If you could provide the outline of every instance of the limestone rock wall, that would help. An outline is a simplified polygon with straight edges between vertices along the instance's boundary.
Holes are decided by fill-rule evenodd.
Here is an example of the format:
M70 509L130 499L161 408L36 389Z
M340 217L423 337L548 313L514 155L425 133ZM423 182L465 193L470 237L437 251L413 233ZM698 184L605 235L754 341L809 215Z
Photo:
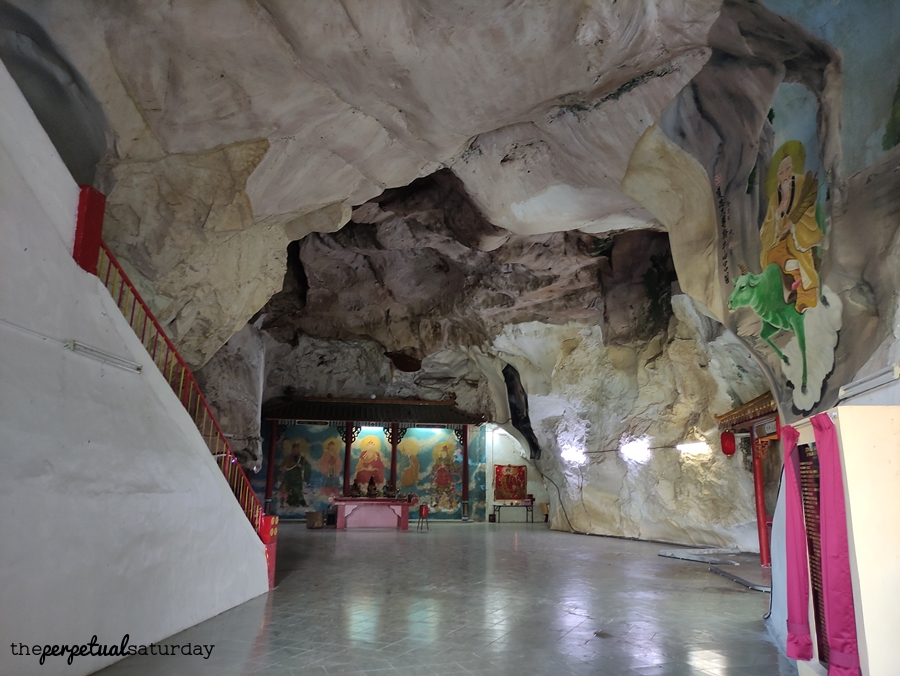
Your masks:
M765 371L789 420L833 403L838 388L877 350L864 371L897 354L897 148L849 180L842 175L842 138L858 138L852 166L871 153L880 110L842 127L842 57L834 43L847 34L848 73L879 85L873 66L894 55L882 31L861 66L855 36L811 15L801 0L781 3L797 20L786 19L753 0L670 0L476 4L418 1L274 0L179 3L16 0L56 42L83 89L102 105L109 145L94 182L110 196L104 235L193 367L202 365L262 307L268 346L266 398L291 387L299 393L438 397L454 390L461 405L504 423L510 418L501 369L509 362L519 371L556 497L555 527L693 542L748 544L747 473L717 454L689 456L671 449L677 442L704 437L716 445L711 416L762 392ZM738 281L765 268L761 227L775 206L781 142L802 140L807 146L792 180L815 180L819 191L805 213L818 240L802 257L823 279L818 309L802 308L763 340L763 313L731 303ZM760 372L739 342L724 336L703 312L727 324L758 357ZM791 285L765 301L790 310ZM840 3L824 16L853 17ZM873 14L878 0L860 0ZM809 357L811 377L798 373Z
M258 472L262 462L260 423L266 360L264 335L256 325L248 324L227 341L203 367L195 373L199 386L242 465Z
M863 370L886 366L893 330L896 259L889 252L898 226L895 167L897 151L887 133L896 78L893 56L897 50L896 32L886 33L881 26L894 24L898 9L863 0L848 9L788 0L777 7L792 19L769 11L761 4L729 0L709 32L710 59L635 146L622 189L660 219L670 234L674 261L683 289L745 341L768 373L783 419L790 423L836 404L840 388ZM859 169L862 156L879 159L849 178L843 171ZM752 291L765 273L772 282ZM864 99L866 111L848 117Z
M248 177L267 149L267 142L250 142L207 153L188 155L167 155L158 159L122 161L110 169L116 185L108 197L103 236L114 252L122 254L122 264L190 365L201 365L244 324L282 285L287 242L282 226L256 226L245 188Z
M719 452L717 427L714 417L768 390L766 381L747 350L715 323L699 314L687 296L677 294L673 299L674 314L666 331L650 340L616 346L606 345L596 327L582 327L572 336L564 350L548 352L557 359L546 393L529 396L533 427L547 454L538 464L551 484L553 528L693 544L739 546L748 552L757 548L752 476L737 457L727 458ZM695 454L678 451L677 444L707 440L710 452Z
M294 345L282 343L267 335L267 361L264 401L291 393L300 396L336 396L356 398L404 398L441 399L454 394L460 409L485 414L492 419L496 416L495 397L491 389L491 379L502 381L498 365L488 356L475 349L443 349L425 358L419 371L410 374L393 368L381 345L372 340L348 341L300 336Z
M900 361L900 216L900 169L900 145L896 145L869 168L851 177L848 182L847 198L835 217L843 226L835 231L835 248L842 254L835 258L831 279L836 280L835 287L858 320L851 328L862 344L869 346L881 341L868 360L852 378L859 378ZM859 237L860 227L870 223L879 225L867 229L867 236Z

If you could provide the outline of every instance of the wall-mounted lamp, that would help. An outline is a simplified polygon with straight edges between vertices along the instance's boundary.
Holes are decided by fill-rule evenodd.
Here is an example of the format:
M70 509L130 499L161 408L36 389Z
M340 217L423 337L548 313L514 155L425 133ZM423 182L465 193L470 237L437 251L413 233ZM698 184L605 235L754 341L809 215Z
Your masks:
M648 437L642 437L638 438L630 437L623 437L620 442L619 451L626 460L636 464L645 464L650 460L651 452L650 441Z
M142 372L142 366L139 364L87 345L75 340L71 340L65 344L66 348L72 351L83 355L100 362L126 370L138 373Z
M561 448L561 457L568 462L577 465L584 465L587 461L587 457L583 450L583 449L577 447L569 444L564 444Z
M695 442L689 442L676 445L676 449L682 453L691 454L707 454L710 450L708 443L704 441L699 441Z

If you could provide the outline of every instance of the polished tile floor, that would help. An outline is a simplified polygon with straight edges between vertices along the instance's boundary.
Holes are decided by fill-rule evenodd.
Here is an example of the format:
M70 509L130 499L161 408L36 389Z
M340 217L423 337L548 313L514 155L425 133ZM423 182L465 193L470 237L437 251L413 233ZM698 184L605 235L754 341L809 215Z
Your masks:
M210 657L131 657L101 672L105 676L147 676L207 674L270 676L364 674L373 676L422 675L547 675L710 675L773 676L797 674L791 662L781 658L768 637L762 617L767 609L768 595L750 591L709 571L706 565L656 556L661 545L548 531L544 524L433 524L428 532L306 530L302 524L282 524L279 537L277 589L160 643L216 644Z

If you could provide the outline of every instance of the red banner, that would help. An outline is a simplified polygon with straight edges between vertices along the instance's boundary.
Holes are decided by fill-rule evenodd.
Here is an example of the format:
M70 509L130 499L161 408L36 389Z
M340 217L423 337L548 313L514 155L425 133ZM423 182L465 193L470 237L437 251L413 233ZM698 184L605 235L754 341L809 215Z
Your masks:
M525 500L527 492L527 466L501 465L495 465L494 500Z

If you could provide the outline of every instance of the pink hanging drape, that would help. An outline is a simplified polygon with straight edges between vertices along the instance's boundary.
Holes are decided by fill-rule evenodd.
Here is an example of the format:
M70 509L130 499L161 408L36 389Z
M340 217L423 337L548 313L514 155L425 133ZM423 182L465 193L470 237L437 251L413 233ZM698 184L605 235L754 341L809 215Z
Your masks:
M798 432L792 426L783 426L781 434L785 464L786 557L787 577L787 656L793 659L806 661L812 659L812 646L809 623L809 570L807 552L807 541L801 495L799 456L797 449Z
M820 485L820 512L824 609L829 655L828 676L860 676L860 669L849 555L846 512L839 444L835 427L828 414L819 414L810 419L814 430L819 461Z

